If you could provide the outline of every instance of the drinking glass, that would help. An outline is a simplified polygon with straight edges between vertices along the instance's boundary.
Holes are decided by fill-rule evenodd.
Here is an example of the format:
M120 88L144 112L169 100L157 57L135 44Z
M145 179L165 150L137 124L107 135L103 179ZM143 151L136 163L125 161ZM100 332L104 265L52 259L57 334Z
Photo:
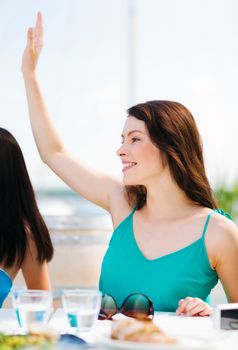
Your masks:
M77 332L82 332L89 331L93 326L98 318L99 313L101 304L101 295L100 291L93 289L70 289L66 290L63 290L62 295L62 302L64 310L68 318L71 327L75 327Z
M52 305L52 295L50 291L42 290L19 290L12 293L12 302L21 331L26 334L29 332L29 328L32 323L46 324L48 321L53 310Z

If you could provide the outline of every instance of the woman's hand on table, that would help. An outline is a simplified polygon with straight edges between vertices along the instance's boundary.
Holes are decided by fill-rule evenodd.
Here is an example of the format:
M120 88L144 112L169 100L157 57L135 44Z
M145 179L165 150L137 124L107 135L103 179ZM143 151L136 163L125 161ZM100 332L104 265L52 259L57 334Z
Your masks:
M211 315L211 310L212 310L208 303L204 302L202 299L190 297L186 297L185 299L181 299L178 304L178 307L176 311L176 315L195 316L207 316Z

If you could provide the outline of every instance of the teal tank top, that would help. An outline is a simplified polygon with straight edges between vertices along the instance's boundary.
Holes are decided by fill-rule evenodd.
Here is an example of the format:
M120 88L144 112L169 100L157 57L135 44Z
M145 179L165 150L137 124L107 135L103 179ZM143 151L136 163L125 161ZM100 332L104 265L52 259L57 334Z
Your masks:
M218 283L218 277L215 271L211 268L208 257L205 244L205 234L212 212L207 216L203 231L200 238L191 244L179 250L152 260L145 258L138 246L133 233L133 218L134 210L119 225L114 231L102 263L99 288L103 294L109 294L113 296L120 307L127 296L133 293L141 293L146 295L153 301L155 311L170 311L174 312L178 306L178 301L188 296L200 298L205 301L209 295L212 288Z
M3 303L5 299L9 293L12 287L12 281L10 277L4 270L0 269L0 308L1 308Z

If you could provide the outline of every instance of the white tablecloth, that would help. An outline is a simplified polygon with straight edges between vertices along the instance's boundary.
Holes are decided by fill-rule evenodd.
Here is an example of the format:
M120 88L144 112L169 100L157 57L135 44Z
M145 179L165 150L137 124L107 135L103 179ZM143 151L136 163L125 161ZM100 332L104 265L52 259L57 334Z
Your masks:
M214 331L213 326L212 317L191 317L177 316L172 313L155 313L154 322L167 333L171 335L177 335L181 336L186 335L197 336L205 336L209 334L213 334L224 341L224 345L220 344L222 349L227 350L234 350L238 348L238 331ZM104 339L109 337L111 325L111 321L98 321L91 332L85 333L80 333L80 336L90 343L100 343ZM16 334L20 332L20 330L13 309L0 309L0 331ZM74 329L70 328L66 315L62 309L58 309L53 315L48 325L62 333L75 333ZM122 316L118 314L117 318L121 318Z

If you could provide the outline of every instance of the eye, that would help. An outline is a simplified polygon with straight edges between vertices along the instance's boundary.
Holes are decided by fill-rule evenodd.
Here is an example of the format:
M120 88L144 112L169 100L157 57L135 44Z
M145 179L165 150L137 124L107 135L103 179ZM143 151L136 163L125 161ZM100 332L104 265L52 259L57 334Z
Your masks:
M140 139L136 137L134 137L130 140L132 140L132 143L139 141L140 141Z

